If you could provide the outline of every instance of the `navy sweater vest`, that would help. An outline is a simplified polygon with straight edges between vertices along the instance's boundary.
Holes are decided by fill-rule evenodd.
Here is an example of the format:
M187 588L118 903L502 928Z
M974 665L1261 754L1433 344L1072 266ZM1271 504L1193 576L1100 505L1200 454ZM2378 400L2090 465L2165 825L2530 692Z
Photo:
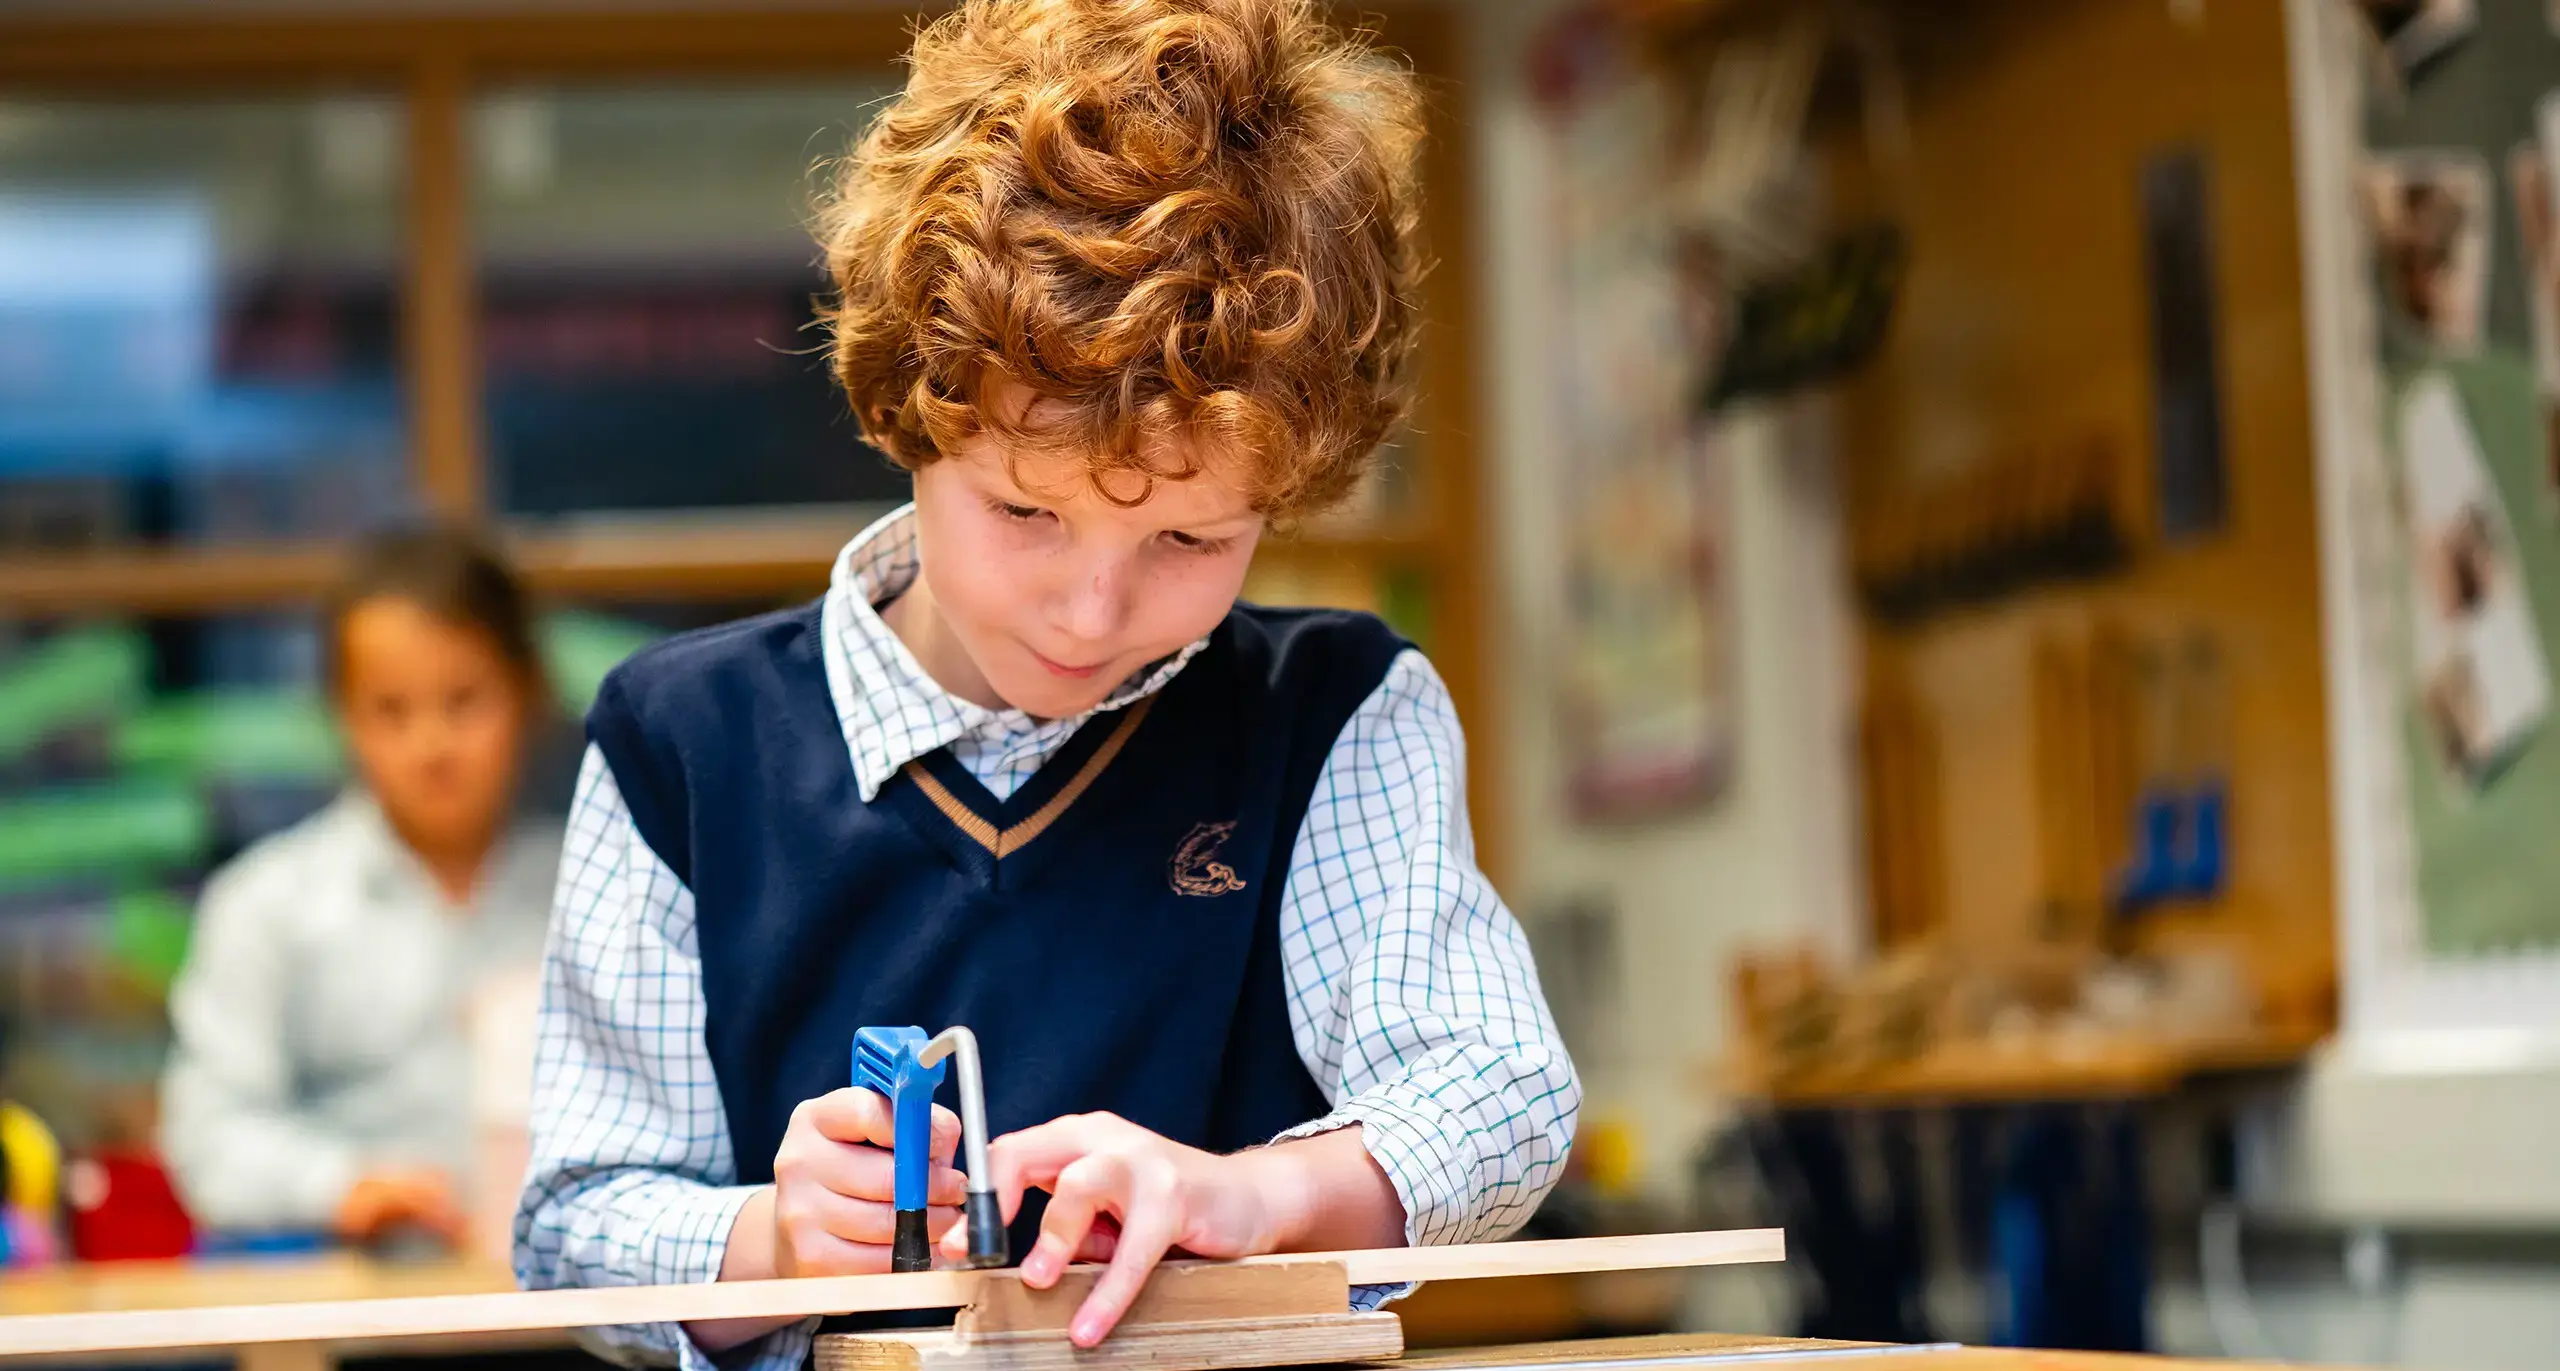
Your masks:
M1276 927L1296 835L1337 735L1407 644L1369 615L1237 607L1175 680L1147 700L1095 718L1008 800L1000 803L944 752L918 760L863 803L823 671L819 609L814 605L671 639L637 655L606 678L589 717L589 736L610 767L640 836L694 895L710 1055L744 1184L765 1183L791 1113L801 1101L847 1085L850 1038L864 1025L970 1026L983 1046L990 1127L999 1134L1073 1113L1108 1110L1180 1142L1224 1152L1259 1143L1329 1107L1294 1048ZM1027 1251L1035 1208L1015 1225L1015 1254Z

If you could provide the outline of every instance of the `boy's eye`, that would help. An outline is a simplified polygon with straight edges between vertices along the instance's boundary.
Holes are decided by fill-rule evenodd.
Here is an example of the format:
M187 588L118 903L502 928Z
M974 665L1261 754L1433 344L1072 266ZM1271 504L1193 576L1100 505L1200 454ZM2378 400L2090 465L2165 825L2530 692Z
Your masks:
M1210 539L1187 533L1169 530L1162 535L1175 546L1184 550L1208 555L1222 551L1231 543L1232 539Z
M998 500L989 500L989 507L1002 517L1019 522L1028 522L1039 517L1047 511L1037 507L1020 505Z

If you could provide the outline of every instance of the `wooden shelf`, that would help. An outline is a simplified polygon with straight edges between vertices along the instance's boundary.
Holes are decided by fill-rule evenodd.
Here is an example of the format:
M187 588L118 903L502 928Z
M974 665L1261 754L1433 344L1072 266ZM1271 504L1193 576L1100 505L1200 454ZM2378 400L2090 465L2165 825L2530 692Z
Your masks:
M780 518L628 520L525 530L506 540L529 582L545 596L587 599L738 600L811 594L823 588L837 552L868 516ZM332 582L344 562L344 546L324 541L282 545L82 551L52 556L0 556L0 616L42 617L106 614L193 614L309 605ZM1373 536L1333 534L1270 540L1260 554L1281 559L1397 560L1430 554L1435 544L1420 535L1391 533Z
M506 540L530 584L544 596L587 599L736 600L811 594L824 586L834 555L852 532L840 526L771 528L751 525L527 534ZM282 546L185 549L136 549L42 557L0 557L0 616L55 617L113 614L181 615L308 606L333 582L345 560L343 544L316 542Z
M2190 1040L2123 1038L2079 1045L2046 1044L2014 1046L1977 1042L1946 1044L1910 1060L1856 1068L1818 1070L1772 1079L1755 1063L1737 1060L1719 1064L1708 1073L1711 1088L1785 1107L1877 1106L2145 1098L2166 1093L2196 1077L2216 1073L2283 1068L2301 1063L2328 1036L2325 1029L2269 1028L2246 1033Z

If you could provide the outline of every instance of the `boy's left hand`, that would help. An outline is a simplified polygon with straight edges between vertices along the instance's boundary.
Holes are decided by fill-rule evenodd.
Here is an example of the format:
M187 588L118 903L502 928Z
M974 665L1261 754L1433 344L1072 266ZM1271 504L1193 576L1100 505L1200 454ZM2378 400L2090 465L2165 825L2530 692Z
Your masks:
M1018 1213L1025 1188L1038 1187L1051 1193L1039 1239L1020 1263L1022 1281L1036 1290L1052 1287L1072 1260L1108 1261L1109 1267L1070 1323L1070 1338L1079 1348L1099 1345L1134 1301L1155 1265L1175 1248L1196 1256L1230 1258L1281 1250L1304 1225L1312 1179L1287 1145L1220 1155L1179 1144L1112 1114L1075 1115L1001 1137L990 1144L989 1159L1007 1223ZM963 1235L955 1230L945 1244L956 1255L964 1249Z

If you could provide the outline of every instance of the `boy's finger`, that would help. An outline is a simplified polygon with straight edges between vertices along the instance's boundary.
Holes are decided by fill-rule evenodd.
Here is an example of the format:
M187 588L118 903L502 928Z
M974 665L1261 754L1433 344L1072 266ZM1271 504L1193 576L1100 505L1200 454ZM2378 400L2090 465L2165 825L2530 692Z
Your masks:
M812 1126L824 1137L842 1143L888 1148L894 1143L893 1116L888 1101L875 1091L848 1087L837 1089L806 1103L803 1107Z
M880 1149L851 1144L822 1144L801 1150L791 1163L800 1175L835 1194L859 1200L887 1202L894 1199L894 1163L890 1154Z
M1018 1214L1024 1190L1035 1187L1056 1192L1059 1177L1066 1168L1093 1151L1092 1131L1081 1119L1069 1117L1009 1134L990 1143L989 1161L1005 1221L1009 1224Z
M1171 1245L1175 1232L1174 1214L1164 1196L1150 1196L1124 1207L1119 1237L1109 1265L1070 1323L1070 1338L1077 1347L1091 1349L1104 1340L1134 1301Z
M931 1153L938 1163L950 1164L957 1154L962 1134L959 1117L952 1111L936 1104L932 1109Z
M790 1240L794 1274L801 1276L827 1276L882 1273L889 1270L891 1251L887 1246L847 1242L822 1232Z
M806 1216L814 1221L816 1229L843 1242L886 1246L894 1242L896 1211L891 1204L828 1194L805 1196L800 1201ZM962 1212L954 1205L933 1205L927 1209L928 1234L938 1238L958 1222Z
M891 1153L862 1145L833 1145L809 1149L797 1162L801 1174L827 1191L853 1199L888 1203L895 1202L895 1162ZM965 1198L965 1177L947 1164L929 1170L927 1204L957 1206Z
M890 1244L894 1239L895 1212L888 1203L850 1198L841 1195L820 1193L801 1196L796 1202L798 1222L808 1228L793 1227L795 1232L815 1231L843 1242L879 1246Z
M1129 1172L1116 1159L1100 1155L1082 1158L1063 1169L1051 1187L1052 1196L1042 1221L1039 1237L1022 1263L1022 1280L1034 1289L1045 1289L1055 1284L1074 1254L1079 1251L1097 1216L1106 1210L1122 1214L1125 1230Z

